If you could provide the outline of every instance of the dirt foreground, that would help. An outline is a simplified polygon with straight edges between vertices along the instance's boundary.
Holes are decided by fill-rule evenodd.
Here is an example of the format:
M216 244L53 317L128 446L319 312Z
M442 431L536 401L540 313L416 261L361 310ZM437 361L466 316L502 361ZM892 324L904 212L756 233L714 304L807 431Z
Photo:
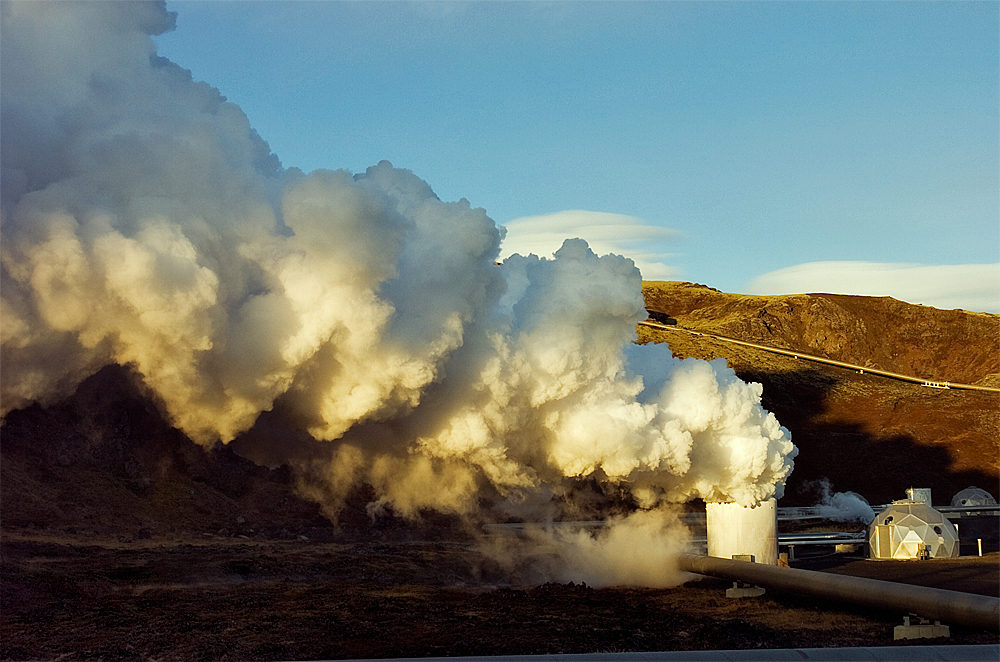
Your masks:
M5 534L2 543L2 602L0 606L0 660L287 660L648 651L910 645L893 641L893 630L903 615L860 611L799 596L769 592L762 598L735 600L725 598L726 581L703 578L673 589L595 588L577 584L511 585L463 540L346 540L324 543L305 541L249 541L203 537L183 540L98 541L17 532ZM841 555L821 555L797 561L797 566L997 595L999 554L948 561L879 562ZM951 639L915 640L915 644L997 644L998 634L951 625Z

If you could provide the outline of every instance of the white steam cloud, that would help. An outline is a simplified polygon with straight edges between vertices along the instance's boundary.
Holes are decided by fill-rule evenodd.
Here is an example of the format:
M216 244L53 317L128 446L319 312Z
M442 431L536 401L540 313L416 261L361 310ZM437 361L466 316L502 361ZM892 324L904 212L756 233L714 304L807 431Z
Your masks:
M483 552L494 559L511 574L522 578L526 582L540 583L545 581L583 582L595 587L630 585L657 587L675 587L694 576L677 569L676 556L687 551L689 540L688 530L680 522L674 509L662 508L612 518L595 531L579 526L526 526L518 537L500 536L481 545Z
M820 516L831 521L846 522L860 522L867 525L875 519L875 513L866 499L862 496L852 491L842 492L834 492L829 481L824 479L806 484L803 488L815 490L818 494L818 503L817 508Z
M4 2L2 6L2 309L2 412L61 397L105 364L131 364L158 397L174 424L200 443L228 442L253 426L262 412L275 410L328 444L329 455L311 468L323 481L305 486L334 511L355 484L368 483L376 495L371 507L414 516L424 509L470 515L482 512L484 499L492 499L494 516L538 516L569 500L569 482L586 479L621 489L650 514L695 497L751 504L781 494L796 451L786 430L760 406L761 386L741 382L723 361L676 360L661 347L634 345L636 323L645 317L639 269L624 256L597 256L583 240L567 240L551 259L513 255L496 267L502 233L488 216L465 201L445 203L416 175L383 162L365 172L284 170L238 108L176 65L158 57L151 36L173 28L173 17L161 3ZM561 540L581 575L596 577L609 544L660 536L665 516L641 516L599 538ZM649 581L648 573L621 571L620 582ZM266 442L279 457L285 440L277 434Z

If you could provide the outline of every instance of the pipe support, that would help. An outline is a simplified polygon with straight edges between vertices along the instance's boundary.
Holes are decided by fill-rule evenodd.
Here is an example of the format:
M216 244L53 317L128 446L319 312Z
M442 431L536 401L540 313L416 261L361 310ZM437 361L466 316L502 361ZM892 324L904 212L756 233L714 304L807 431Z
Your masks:
M683 571L750 583L772 589L789 591L866 607L913 614L927 619L997 631L1000 627L1000 600L987 596L857 577L775 566L698 555L682 554L678 565Z

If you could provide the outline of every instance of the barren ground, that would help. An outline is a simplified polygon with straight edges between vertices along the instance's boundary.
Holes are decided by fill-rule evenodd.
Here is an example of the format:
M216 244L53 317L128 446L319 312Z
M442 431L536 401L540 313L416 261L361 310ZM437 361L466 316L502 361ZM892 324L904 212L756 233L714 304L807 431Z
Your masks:
M203 538L123 542L9 532L3 537L0 660L241 660L320 659L721 649L902 645L891 638L903 615L854 610L798 596L771 592L758 599L727 600L725 581L704 578L674 589L594 588L583 585L510 586L463 540L342 540L327 543ZM797 561L796 566L998 595L998 554L950 561L878 562L842 555L822 555ZM952 626L951 644L997 643L997 634Z

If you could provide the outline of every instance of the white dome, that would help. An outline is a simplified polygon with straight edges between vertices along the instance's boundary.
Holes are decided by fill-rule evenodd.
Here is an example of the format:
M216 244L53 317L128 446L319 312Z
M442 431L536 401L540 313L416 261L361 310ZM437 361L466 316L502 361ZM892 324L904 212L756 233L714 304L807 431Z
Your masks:
M883 559L920 559L926 550L930 558L953 558L959 556L959 535L953 524L938 511L928 505L911 501L900 501L894 503L876 516L869 528L869 540L872 558Z
M951 506L977 506L996 505L997 501L986 491L977 487L971 486L959 492L952 498Z

